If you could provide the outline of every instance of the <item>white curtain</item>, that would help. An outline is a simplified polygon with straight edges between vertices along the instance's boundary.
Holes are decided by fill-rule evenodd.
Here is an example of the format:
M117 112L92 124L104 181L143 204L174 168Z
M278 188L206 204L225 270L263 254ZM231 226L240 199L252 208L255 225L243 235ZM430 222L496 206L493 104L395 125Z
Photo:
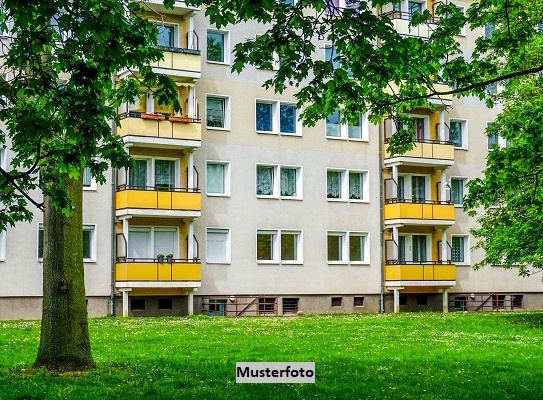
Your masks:
M349 198L352 199L362 199L363 178L363 174L361 173L350 173L349 176Z
M274 167L257 167L257 195L273 195L273 177Z
M146 185L147 177L147 160L135 160L134 165L129 171L129 187L134 188L140 188L145 189Z
M296 196L296 169L292 168L285 168L281 170L281 196Z
M340 172L332 171L327 171L327 198L341 198L341 181L340 183L341 174Z
M175 161L171 160L155 160L155 187L165 189L172 190L175 186Z
M206 251L207 263L226 263L227 241L227 232L223 231L212 231L208 230L207 234Z

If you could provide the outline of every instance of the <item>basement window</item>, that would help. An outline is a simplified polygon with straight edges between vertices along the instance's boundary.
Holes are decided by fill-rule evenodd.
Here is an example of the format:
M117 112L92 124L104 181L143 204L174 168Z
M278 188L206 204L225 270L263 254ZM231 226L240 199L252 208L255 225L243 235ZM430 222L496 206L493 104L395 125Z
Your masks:
M145 309L145 299L131 299L131 310L134 311L144 311Z
M354 307L363 307L364 305L364 297L360 296L358 297L354 297Z
M161 310L172 310L172 303L173 303L171 298L162 298L158 299L158 309Z
M331 302L331 306L334 307L342 307L342 297L332 297Z

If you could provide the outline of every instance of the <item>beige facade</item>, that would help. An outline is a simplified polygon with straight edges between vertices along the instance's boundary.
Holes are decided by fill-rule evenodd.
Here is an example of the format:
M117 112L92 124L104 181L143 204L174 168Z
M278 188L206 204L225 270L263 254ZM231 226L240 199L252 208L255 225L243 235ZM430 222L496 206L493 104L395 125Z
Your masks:
M454 191L471 179L481 177L488 149L484 128L498 114L475 98L455 98L431 109L411 110L407 115L420 120L420 139L411 153L394 158L380 152L391 132L385 120L380 126L369 124L363 115L355 128L320 120L315 127L303 127L296 120L293 91L278 95L261 87L274 72L249 67L240 74L231 74L234 44L264 31L260 25L246 24L215 30L201 11L177 2L173 13L150 1L157 14L148 17L159 21L162 14L170 41L164 62L154 68L171 76L177 84L183 110L181 116L159 107L148 93L143 93L140 101L126 107L118 133L125 140L127 151L139 161L140 171L114 171L104 186L87 188L84 194L84 225L93 230L92 258L84 266L90 315L185 315L195 313L232 316L309 313L383 312L428 310L465 311L543 308L543 291L540 277L520 278L515 271L492 266L476 271L471 266L481 259L481 252L469 250L475 241L468 231L476 224L454 200ZM21 224L3 234L0 267L0 319L39 318L41 311L41 263L38 259L38 228L42 217L37 213L33 224ZM379 12L388 13L399 33L423 36L430 32L410 31L403 12L408 3L403 0L401 13L385 7ZM457 38L466 54L471 53L476 38L485 32L468 30ZM461 126L461 143L451 144L449 134L452 125ZM221 51L207 49L207 37L223 46ZM315 57L324 58L326 42L320 42ZM471 2L457 1L457 5L467 7ZM420 5L431 9L431 1ZM126 79L122 71L117 79Z

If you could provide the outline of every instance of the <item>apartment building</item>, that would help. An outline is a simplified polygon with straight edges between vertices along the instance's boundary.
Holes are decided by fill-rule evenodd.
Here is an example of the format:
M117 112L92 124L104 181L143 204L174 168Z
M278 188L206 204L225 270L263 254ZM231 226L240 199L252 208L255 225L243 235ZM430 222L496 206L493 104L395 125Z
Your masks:
M486 155L494 141L505 146L499 138L486 138L484 129L497 115L476 98L429 98L428 106L408 111L416 130L416 148L393 158L385 151L396 128L386 117L379 126L369 123L364 114L355 125L341 124L339 111L310 128L301 126L292 90L280 95L262 88L262 83L275 72L249 67L240 74L230 74L233 45L264 32L264 28L254 23L215 29L200 10L177 1L174 10L165 10L158 0L146 1L160 29L159 44L164 47L164 60L152 67L174 79L183 111L178 115L155 101L150 92L142 92L138 100L121 108L122 124L117 130L135 161L134 169L113 171L106 185L98 186L86 175L84 198L85 275L90 315L181 315L201 313L213 316L238 316L428 310L465 311L543 308L543 293L539 276L520 278L515 271L491 266L475 272L471 267L482 255L470 249L474 242L468 231L476 224L461 208L467 181L482 176ZM0 235L0 318L38 318L41 311L40 214L32 224L22 224ZM410 14L433 8L433 1L402 1L375 11L388 16L400 34L427 38L432 28L409 28ZM462 29L457 38L466 54L472 51L475 39L491 31ZM315 57L329 60L334 51L332 44L321 40ZM470 1L454 1L461 8L468 8ZM119 71L117 79L128 79L128 71ZM3 151L0 162L9 162L9 152Z

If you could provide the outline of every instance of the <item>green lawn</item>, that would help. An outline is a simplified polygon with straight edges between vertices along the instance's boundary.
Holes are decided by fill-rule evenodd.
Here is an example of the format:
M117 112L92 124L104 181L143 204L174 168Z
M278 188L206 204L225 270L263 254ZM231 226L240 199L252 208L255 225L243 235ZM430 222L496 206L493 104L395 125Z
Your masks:
M90 322L91 341L97 369L83 374L51 374L31 367L38 347L39 323L23 321L0 322L0 399L258 399L371 399L375 398L430 399L543 399L543 312L531 313L438 314L433 313L370 315L306 316L294 318L214 318L206 317L143 319L95 319ZM255 384L235 384L235 361L313 361L316 365L316 383L303 385Z

